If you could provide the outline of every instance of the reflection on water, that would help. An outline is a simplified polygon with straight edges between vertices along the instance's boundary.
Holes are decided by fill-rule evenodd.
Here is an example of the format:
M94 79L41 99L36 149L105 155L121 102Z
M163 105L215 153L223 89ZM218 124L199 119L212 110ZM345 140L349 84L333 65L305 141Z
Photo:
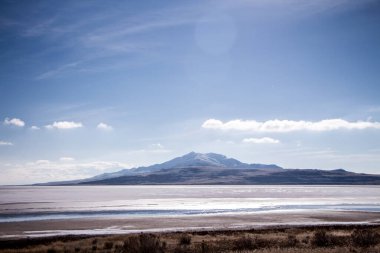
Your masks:
M380 212L380 186L374 186L58 186L23 186L21 187L0 187L0 222L7 222L29 220L60 219L96 217L162 216L185 215L202 215L234 213L275 212L298 210L345 210L368 211Z

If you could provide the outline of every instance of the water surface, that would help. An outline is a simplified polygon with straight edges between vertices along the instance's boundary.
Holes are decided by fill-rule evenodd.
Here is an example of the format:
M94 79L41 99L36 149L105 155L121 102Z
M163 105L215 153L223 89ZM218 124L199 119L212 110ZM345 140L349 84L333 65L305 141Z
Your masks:
M279 212L321 210L336 210L380 212L380 186L374 186L20 186L14 187L0 187L0 222L9 222L35 220L87 218L137 217L148 216L161 217L170 216L211 215L240 213Z

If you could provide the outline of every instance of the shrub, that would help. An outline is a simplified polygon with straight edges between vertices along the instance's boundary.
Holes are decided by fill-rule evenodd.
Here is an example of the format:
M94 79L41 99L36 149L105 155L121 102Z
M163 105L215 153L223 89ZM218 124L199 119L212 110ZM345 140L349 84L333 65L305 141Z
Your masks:
M186 247L182 247L178 245L174 250L174 253L193 253L193 252L190 248Z
M212 247L208 244L204 242L206 241L202 240L202 242L200 246L200 252L203 253L208 253L212 252Z
M179 239L179 240L178 244L181 245L190 245L191 243L191 236L187 234L183 234Z
M273 247L276 242L275 241L262 238L255 237L254 242L254 247L255 249L262 248L268 248Z
M309 243L310 239L309 235L308 237L307 235L306 237L302 239L302 243L307 244Z
M104 247L104 249L112 249L113 247L113 242L105 242Z
M234 243L234 250L250 250L255 249L253 240L252 239L252 238L246 236L242 236L235 240Z
M299 242L296 237L297 236L292 235L288 235L287 239L285 241L282 246L285 247L295 247Z
M209 242L205 242L203 239L201 243L199 243L195 244L193 248L188 248L189 252L194 253L211 253L224 252L227 248L224 249L224 250L221 248L217 249L213 244ZM219 242L216 243L220 246Z
M312 239L312 243L314 246L321 247L326 247L330 246L331 240L330 241L330 236L326 233L327 232L323 230L319 230L315 232L313 237Z
M132 236L127 239L124 243L122 252L131 253L163 253L166 247L166 243L165 242L161 242L160 238L154 235L150 234L141 234L138 236Z
M353 243L355 246L364 247L369 247L377 244L379 239L379 234L371 230L355 230L351 235L351 239Z

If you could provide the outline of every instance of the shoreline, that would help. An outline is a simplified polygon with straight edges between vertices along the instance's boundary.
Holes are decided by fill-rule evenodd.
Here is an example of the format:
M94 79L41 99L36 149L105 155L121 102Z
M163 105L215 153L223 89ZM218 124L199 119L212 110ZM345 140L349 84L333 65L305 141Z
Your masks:
M316 224L271 224L252 227L228 228L204 228L200 227L196 228L195 227L171 229L166 230L164 229L159 230L155 229L139 230L132 230L122 233L103 233L95 234L97 233L81 234L65 234L57 235L59 234L52 235L24 237L6 237L0 238L0 250L2 244L10 242L25 241L35 241L66 240L67 238L72 239L83 239L97 237L130 236L144 234L177 234L188 233L193 234L216 233L214 234L223 233L241 233L253 231L260 232L294 229L347 229L370 228L380 228L380 223L376 224L368 223L318 223Z
M0 222L0 240L12 238L29 238L59 236L72 235L103 235L130 234L142 232L146 233L157 232L167 232L203 230L225 230L232 229L236 230L253 229L285 225L292 226L349 225L380 225L380 212L348 211L323 211L319 210L311 211L294 211L274 212L231 214L205 215L169 216L124 217L104 218L80 218L76 219L27 221L13 222Z

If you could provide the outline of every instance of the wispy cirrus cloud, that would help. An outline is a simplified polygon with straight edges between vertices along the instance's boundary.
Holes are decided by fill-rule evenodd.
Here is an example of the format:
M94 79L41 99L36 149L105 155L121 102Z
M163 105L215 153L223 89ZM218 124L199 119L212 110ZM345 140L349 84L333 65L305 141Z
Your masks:
M375 129L380 129L380 122L362 121L351 122L341 119L329 119L318 121L307 121L281 120L277 120L279 119L264 121L262 122L254 120L240 120L240 119L223 122L221 120L213 119L208 119L202 124L202 128L208 129L230 131L237 131L260 132L275 132L282 133L298 131L311 131L318 132L338 130L352 130Z
M277 144L281 142L279 140L268 137L263 137L261 138L246 138L242 140L243 143L258 144Z
M68 52L73 52L71 61L62 61L58 64L42 73L36 76L36 80L43 80L79 72L87 72L90 68L91 72L98 71L111 67L118 68L121 63L127 66L135 64L136 58L135 56L131 62L128 57L132 54L141 56L139 62L145 61L150 62L150 59L142 59L153 49L156 55L157 49L167 43L156 37L154 41L139 38L135 35L149 36L151 34L155 34L160 30L171 29L196 23L201 13L201 8L193 6L184 6L182 7L173 7L151 11L146 11L141 14L137 14L125 15L125 12L121 12L113 9L105 13L91 13L84 19L71 20L69 27L64 16L49 16L41 18L42 19L24 30L22 36L31 37L40 37L43 39L56 41L56 45L58 51L63 49ZM120 63L104 65L103 59L107 59L107 62L113 59Z
M82 128L83 126L84 125L80 122L68 121L57 121L53 123L45 126L48 129L71 129Z
M78 62L73 62L65 64L54 69L52 69L37 76L36 79L39 80L46 79L51 77L60 75L72 70L76 68L81 62L77 61Z
M14 118L10 119L11 118L5 118L4 122L2 122L6 125L11 125L19 127L23 127L25 126L25 122L22 120L18 118Z
M118 26L105 27L96 31L91 35L86 38L90 41L108 41L118 39L123 37L140 33L145 33L153 31L186 25L193 24L198 20L196 15L188 15L188 13L182 12L182 15L176 15L170 10L166 12L170 15L165 15L154 13L151 14L150 18L145 18L138 20L125 20L121 22Z
M52 17L41 21L31 26L29 26L25 29L23 30L22 35L22 36L29 37L35 37L45 35L48 33L52 34L51 33L53 32L54 24L57 20L57 18L56 17Z

